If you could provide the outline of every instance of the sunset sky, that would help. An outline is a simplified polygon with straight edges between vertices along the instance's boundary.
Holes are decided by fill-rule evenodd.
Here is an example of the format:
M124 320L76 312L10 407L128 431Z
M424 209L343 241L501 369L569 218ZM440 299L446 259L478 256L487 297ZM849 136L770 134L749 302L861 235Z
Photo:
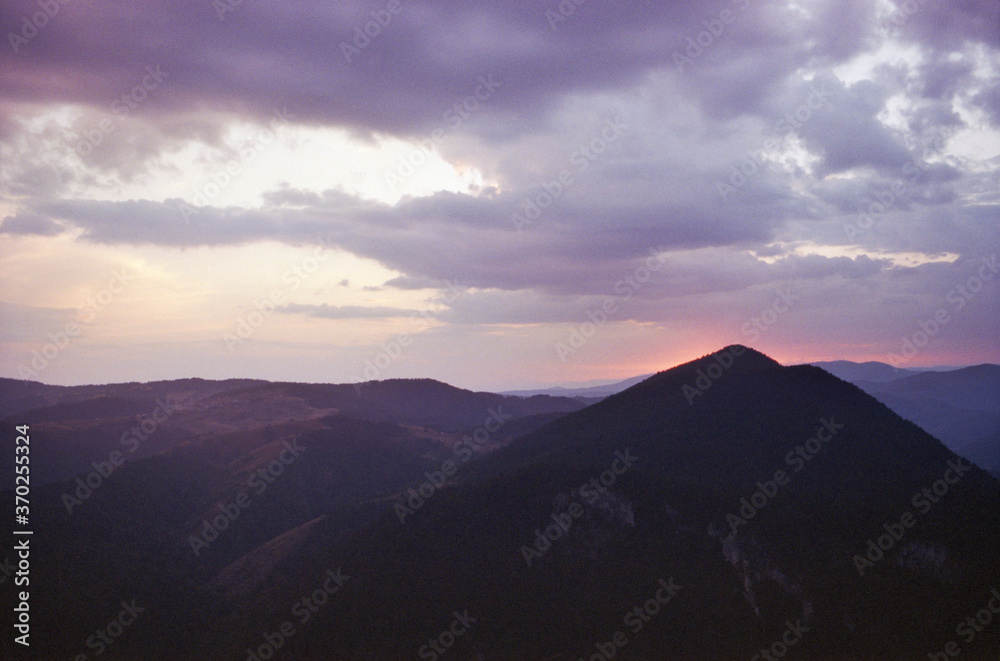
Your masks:
M787 363L832 359L898 361L899 366L1000 362L1000 17L996 0L666 2L389 0L279 3L258 0L91 2L4 0L0 54L0 375L59 384L239 377L334 383L401 377L430 377L477 390L623 378L667 368L737 341Z

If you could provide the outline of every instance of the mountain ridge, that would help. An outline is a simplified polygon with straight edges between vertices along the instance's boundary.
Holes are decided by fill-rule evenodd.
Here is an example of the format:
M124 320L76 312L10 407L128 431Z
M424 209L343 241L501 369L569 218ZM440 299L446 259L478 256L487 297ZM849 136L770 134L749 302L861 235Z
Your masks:
M33 591L39 629L53 632L42 649L48 659L75 658L81 635L103 625L104 613L126 597L154 607L145 626L130 631L115 654L247 660L288 620L296 635L282 639L281 658L393 659L410 657L459 612L477 621L450 649L454 658L589 658L624 626L622 615L644 604L665 584L678 586L667 603L629 632L627 656L639 658L749 658L781 639L789 621L809 629L793 650L798 658L846 661L919 658L953 636L954 619L981 607L980 598L999 582L1000 484L858 387L813 366L787 366L738 344L662 371L595 404L563 413L533 414L530 403L512 397L524 417L504 420L514 409L446 414L454 398L480 405L508 401L435 385L407 389L407 382L373 383L356 393L352 385L256 385L187 402L189 419L214 421L218 429L121 467L69 514L61 496L79 486L70 479L34 489L38 572L59 578ZM292 607L335 576L349 578L305 624L287 619ZM362 420L343 411L344 396L392 399L367 409L373 419ZM983 632L967 655L1000 653L999 632ZM245 411L267 413L267 425L240 423ZM493 446L493 440L527 420L523 434ZM12 516L12 498L0 503L0 511ZM247 479L268 470L268 480Z

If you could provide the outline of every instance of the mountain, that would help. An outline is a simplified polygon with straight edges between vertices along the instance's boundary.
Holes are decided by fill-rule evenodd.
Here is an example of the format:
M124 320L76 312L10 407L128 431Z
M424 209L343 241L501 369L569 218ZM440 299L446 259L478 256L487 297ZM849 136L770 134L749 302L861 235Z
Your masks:
M915 659L948 642L958 618L983 606L1000 577L994 546L1000 539L1000 484L965 463L936 440L855 387L813 367L785 367L749 349L731 348L660 374L584 410L568 414L478 462L462 486L437 492L425 503L405 497L381 521L339 545L330 554L353 578L344 598L318 613L315 627L323 629L324 642L292 647L348 657L361 639L374 659L411 656L457 612L477 618L476 628L454 645L459 655L488 658L586 658L607 650L634 658L747 658L781 640L789 627L810 630L795 639L797 658L852 659ZM969 658L992 658L1000 647L996 637L980 637ZM925 502L922 490L941 482L949 497ZM280 621L281 613L271 611L258 621ZM886 550L869 548L869 540L880 540ZM318 563L308 575L322 575ZM254 641L252 626L243 638Z
M4 462L14 460L15 425L29 424L31 445L31 519L36 522L32 568L42 584L33 592L36 631L46 632L46 641L33 644L45 658L77 658L89 633L107 626L106 610L124 599L146 604L149 631L172 632L170 644L153 635L120 641L110 656L139 657L175 645L178 658L204 658L200 643L182 632L200 628L214 602L211 589L223 585L227 596L240 593L238 581L249 581L284 555L301 560L303 532L324 530L333 541L375 519L392 496L424 483L426 474L449 458L462 468L468 461L583 405L572 399L547 397L515 398L463 390L430 380L396 380L354 385L187 381L64 388L10 380L2 386L22 404L0 424L5 442ZM265 556L271 564L250 562ZM3 475L14 477L13 465Z
M0 377L0 419L56 405L67 405L102 398L112 398L152 402L156 399L169 397L183 402L201 399L223 391L265 383L259 380L237 379L221 381L212 381L201 379L188 379L142 383L126 383L102 385L57 386L34 382Z
M889 393L909 399L921 399L939 401L965 410L1000 411L1000 365L984 364L943 372L926 372L914 375L886 384L861 383L863 387L872 391Z
M860 381L871 382L890 382L920 373L920 369L904 368L899 368L888 364L875 361L860 363L843 360L837 361L825 361L810 363L827 371L837 377L852 383L856 383Z
M109 658L247 659L489 659L729 659L761 655L816 660L919 659L960 640L965 659L995 659L1000 651L1000 629L980 626L972 640L957 637L956 627L983 608L1000 584L1000 483L855 386L812 366L784 367L750 348L734 346L657 374L594 405L558 416L489 452L461 452L490 445L494 433L518 422L495 415L464 434L421 425L407 396L431 402L433 392L451 393L426 414L445 420L448 397L468 398L431 384L389 383L375 393L399 395L397 414L387 405L369 409L398 420L365 420L330 410L316 418L284 420L285 427L217 432L121 467L70 516L59 498L72 480L33 491L34 537L32 610L39 635L34 653L56 660L94 651L84 643L132 601L147 610L104 651ZM265 489L248 488L248 479L274 469ZM329 401L283 385L317 408ZM12 517L13 498L3 498L0 515ZM259 409L266 401L249 398L246 405ZM190 539L212 537L203 548Z
M857 364L841 361L836 364L822 364L824 369L858 386L905 418L914 422L945 443L949 448L992 471L1000 471L1000 366L988 364L948 370L911 373L880 363ZM891 380L886 378L890 373L896 376Z
M978 465L987 469L997 477L1000 478L1000 432L995 433L982 437L962 447L961 454Z
M543 395L592 399L600 399L620 392L650 377L649 373L609 384L573 388L557 386L544 389L506 391L500 394L511 396L528 397Z
M306 421L337 414L364 420L427 427L452 435L479 427L494 408L516 421L491 438L493 447L567 412L578 410L586 405L580 400L539 395L527 398L472 392L427 379L397 380L343 385L278 383L246 380L208 381L198 379L99 386L60 387L3 378L0 383L5 418L0 425L29 424L35 437L48 450L35 456L33 476L41 484L91 472L117 451L125 461L152 456L208 435L265 429L291 420ZM13 451L0 458L5 483L12 484Z

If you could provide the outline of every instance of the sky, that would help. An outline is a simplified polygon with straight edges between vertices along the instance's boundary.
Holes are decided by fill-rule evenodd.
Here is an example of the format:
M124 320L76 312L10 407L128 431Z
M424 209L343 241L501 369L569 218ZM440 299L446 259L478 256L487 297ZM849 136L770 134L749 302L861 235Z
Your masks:
M996 0L861 0L678 2L379 0L328 2L4 0L0 13L0 338L0 376L67 385L198 377L339 383L428 376L465 388L493 390L616 379L662 370L734 343L749 345L786 364L835 359L888 362L903 367L1000 363L1000 12Z

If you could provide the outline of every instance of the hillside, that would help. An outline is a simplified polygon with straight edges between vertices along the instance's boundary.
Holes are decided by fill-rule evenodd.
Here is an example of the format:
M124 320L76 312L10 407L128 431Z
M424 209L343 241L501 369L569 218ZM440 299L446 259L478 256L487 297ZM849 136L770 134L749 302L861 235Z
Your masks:
M396 403L370 401L368 421L332 409L341 388L276 383L217 393L200 413L204 424L236 425L243 407L259 411L272 398L326 414L259 427L216 431L121 468L70 516L59 498L72 481L37 490L37 573L48 578L35 589L39 630L52 632L38 650L51 659L74 658L87 634L103 624L123 598L148 605L148 615L110 650L112 658L321 659L467 658L536 659L572 658L693 659L750 658L782 641L789 658L844 661L924 658L955 637L955 624L982 607L999 581L1000 482L964 462L934 438L861 390L813 366L784 367L750 348L734 346L657 374L588 408L562 414L531 412L536 404L522 399L521 418L478 427L524 433L494 452L473 451L474 429L455 433L442 427L462 423L462 401L494 401L432 382L371 383L368 392ZM988 629L963 648L966 659L995 659L1000 651L1000 632ZM250 481L274 468L263 489Z
M857 364L840 361L820 364L833 374L860 387L903 417L914 422L959 454L994 472L1000 472L1000 383L1000 366L988 364L955 369L917 372L897 369L882 363Z
M790 620L811 630L796 646L797 659L913 659L947 640L955 617L974 608L1000 578L1000 566L992 550L999 539L1000 484L964 463L938 441L858 389L814 367L783 367L757 352L730 347L742 354L730 361L723 352L668 370L582 411L566 415L479 462L464 486L446 490L411 515L385 514L381 522L337 546L331 554L356 579L348 596L317 615L324 640L290 648L344 655L361 641L375 658L401 658L417 650L428 632L444 626L453 607L478 617L477 629L454 647L462 655L504 658L585 657L609 642L617 630L628 631L627 654L633 658L748 658L780 637ZM660 578L683 586L660 617L626 630L622 616L657 592ZM913 495L941 480L954 464L965 472L947 496L929 508ZM863 557L869 541L887 533L884 525L904 530L873 563ZM969 658L991 658L1000 647L996 637L979 639ZM279 612L257 611L258 623L276 620ZM911 530L898 522L908 511L918 518ZM237 646L232 635L219 639L220 649Z
M305 424L333 414L363 420L426 427L453 437L480 427L493 410L502 415L504 423L490 436L489 447L496 447L556 415L584 408L585 402L575 399L545 396L522 398L464 390L432 380L393 380L360 384L293 384L242 380L224 381L187 380L95 386L61 387L8 379L0 381L6 415L0 425L30 424L44 450L35 454L33 474L39 484L89 473L116 451L127 461L152 456L214 434L257 431L295 421ZM11 483L13 452L0 457L5 484Z

